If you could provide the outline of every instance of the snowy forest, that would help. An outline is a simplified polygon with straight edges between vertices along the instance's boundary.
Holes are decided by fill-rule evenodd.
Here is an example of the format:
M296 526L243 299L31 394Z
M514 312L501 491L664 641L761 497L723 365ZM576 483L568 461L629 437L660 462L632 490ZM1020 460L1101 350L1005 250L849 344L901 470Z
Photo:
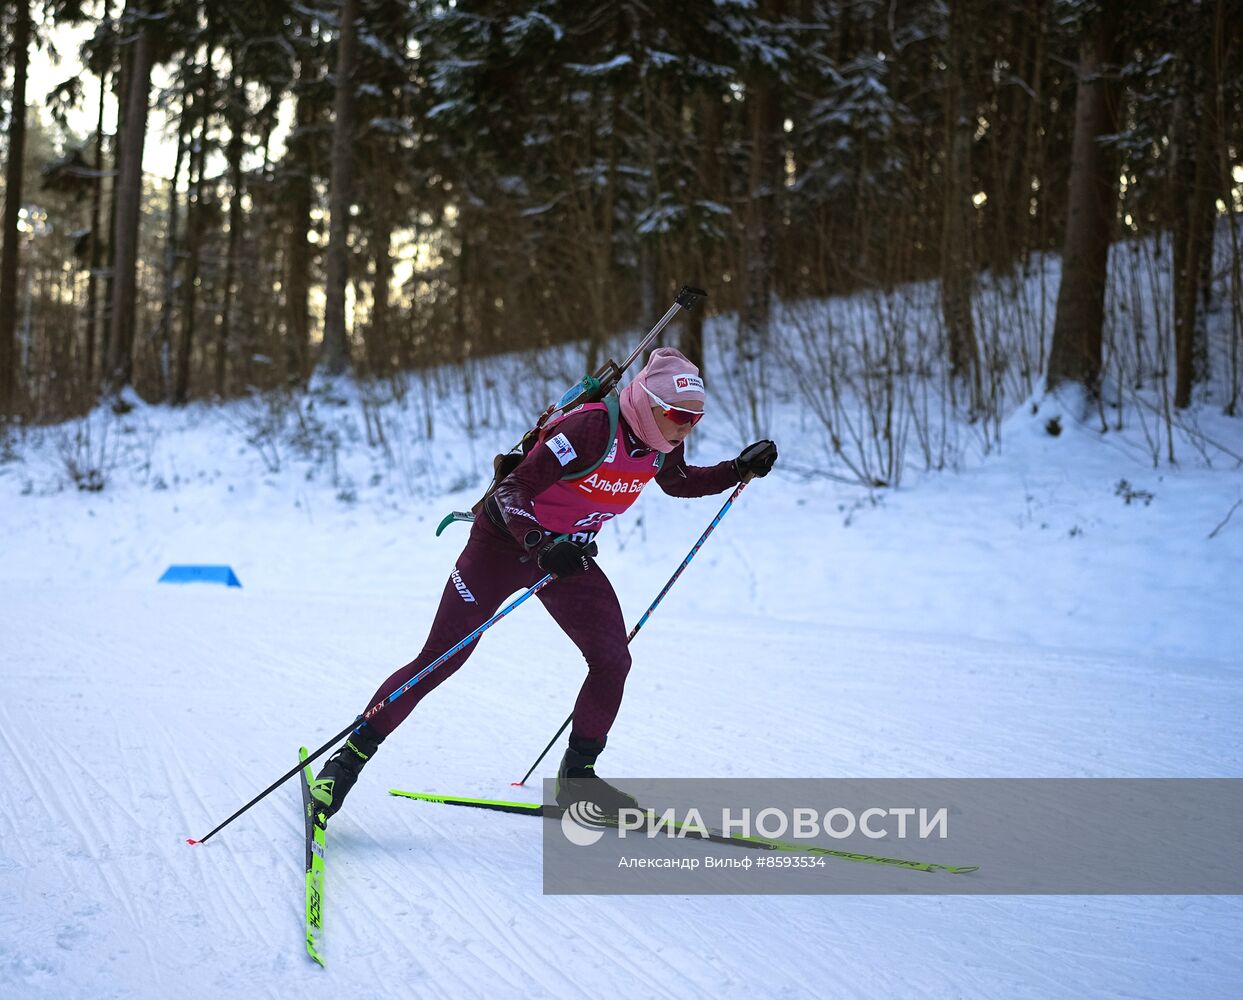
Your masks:
M575 343L587 370L601 363L613 334L654 321L684 280L709 290L708 315L734 315L736 391L758 415L776 379L761 364L784 308L810 380L807 403L830 419L845 392L878 398L865 418L928 395L983 432L1036 389L1076 380L1098 397L1151 391L1145 405L1170 424L1198 400L1233 416L1239 406L1243 331L1243 48L1238 0L1016 0L1010 3L849 0L688 0L679 4L380 0L215 2L15 0L0 12L5 176L0 305L0 411L11 421L39 424L81 414L131 387L143 401L175 404L300 389L317 371L398 385L412 372L516 350ZM873 306L840 330L796 304L857 291ZM678 331L678 347L703 363L703 310ZM44 57L58 82L45 93L28 83L30 59ZM887 481L895 470L865 470L851 460L850 475ZM930 309L909 308L915 287L933 289ZM168 153L163 171L150 169L157 145Z
M1243 0L2 0L0 41L0 997L22 1000L487 997L928 998L1042 1000L1231 997L1243 981L1243 573ZM625 843L607 817L586 847L567 832L581 788L627 795L654 812L721 782L761 797L786 784L874 784L908 814L929 785L1010 786L1039 821L1005 803L949 810L950 836L745 834ZM564 876L633 843L635 860L703 864L700 884L653 865L615 896ZM1118 813L1101 788L1168 788L1172 805ZM600 371L619 375L594 412L562 394ZM555 846L574 853L556 882Z

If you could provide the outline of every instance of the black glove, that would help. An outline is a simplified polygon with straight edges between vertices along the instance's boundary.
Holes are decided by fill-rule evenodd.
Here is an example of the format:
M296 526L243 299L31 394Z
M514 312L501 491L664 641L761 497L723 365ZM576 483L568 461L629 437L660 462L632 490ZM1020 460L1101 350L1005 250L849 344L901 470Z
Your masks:
M559 578L583 572L590 568L590 557L596 553L594 542L585 547L566 538L550 542L540 550L537 559L539 567L546 573L550 573Z
M770 440L761 440L746 447L734 461L735 467L740 480L744 481L750 478L766 476L773 466L778 457L778 451L774 442Z

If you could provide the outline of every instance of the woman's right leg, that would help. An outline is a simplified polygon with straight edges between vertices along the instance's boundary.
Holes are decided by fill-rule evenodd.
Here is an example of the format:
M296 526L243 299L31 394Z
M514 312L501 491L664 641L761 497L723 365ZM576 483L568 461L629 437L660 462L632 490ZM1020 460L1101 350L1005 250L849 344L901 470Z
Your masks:
M476 524L446 584L426 642L417 657L388 677L366 704L368 709L392 693L493 615L506 598L518 590L533 585L541 575L535 564L519 562L523 553L508 536L501 536L490 524ZM346 743L328 759L311 788L325 816L333 816L376 748L411 712L422 699L464 664L478 644L478 639L455 654L367 722L360 724Z
M446 583L436 615L422 650L413 660L390 675L379 687L368 703L368 707L377 703L413 677L494 614L506 598L523 588L533 585L541 575L534 562L520 563L522 552L510 538L499 536L490 525L474 524L468 541ZM447 660L373 718L370 725L383 736L389 735L413 710L422 699L461 667L473 652L481 640L476 640Z

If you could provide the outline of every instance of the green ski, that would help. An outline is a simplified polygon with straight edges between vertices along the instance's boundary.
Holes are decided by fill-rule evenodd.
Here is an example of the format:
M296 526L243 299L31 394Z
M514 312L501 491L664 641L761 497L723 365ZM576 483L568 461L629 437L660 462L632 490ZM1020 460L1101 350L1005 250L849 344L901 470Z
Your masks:
M747 837L711 831L702 832L675 822L670 826L676 830L684 830L684 836L745 848L823 856L864 863L870 863L922 871L944 871L955 875L978 871L978 866L950 866L926 862L905 860L756 837ZM390 794L422 801L559 820L566 811L562 806L422 793L391 789ZM649 809L649 819L656 820L655 812Z
M322 947L323 941L322 910L325 867L324 855L326 829L318 804L310 795L310 784L314 779L310 764L304 764L301 774L301 783L306 839L305 915L306 940L307 952L311 958L323 968ZM308 749L302 746L299 751L300 760L305 762L308 756Z

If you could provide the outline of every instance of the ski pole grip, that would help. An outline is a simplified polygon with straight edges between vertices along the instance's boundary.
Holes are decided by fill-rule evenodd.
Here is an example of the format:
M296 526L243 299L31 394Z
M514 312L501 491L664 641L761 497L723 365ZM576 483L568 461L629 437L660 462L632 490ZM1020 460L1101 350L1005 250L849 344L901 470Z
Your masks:
M683 285L676 297L677 304L688 311L692 310L699 302L707 297L707 293L703 290L687 285Z

